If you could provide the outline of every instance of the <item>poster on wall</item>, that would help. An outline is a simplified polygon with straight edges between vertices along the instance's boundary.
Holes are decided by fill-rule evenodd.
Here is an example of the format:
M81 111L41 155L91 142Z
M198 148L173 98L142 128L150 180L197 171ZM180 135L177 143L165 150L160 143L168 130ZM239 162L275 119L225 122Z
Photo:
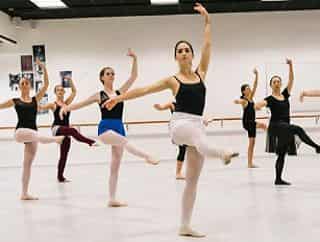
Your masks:
M34 63L37 58L42 62L46 62L45 50L45 46L43 45L34 45L33 47L32 45L33 51L33 53Z
M11 74L10 72L9 77L9 87L10 87L12 91L18 91L19 88L20 74Z
M38 58L41 61L39 62L45 63L46 61L45 50L45 46L43 45L34 45L33 47L32 45L33 52L33 56L34 64ZM35 66L35 71L41 73L42 73L42 71L40 67L36 65Z
M35 64L36 60L38 59L44 64L46 63L45 46L46 45L34 45L32 46L33 54L33 58L35 69L34 67L35 90L37 94L43 85L43 72L39 66ZM39 101L40 105L44 105L48 103L48 94L45 94L43 98ZM42 110L37 113L39 114L47 114L48 112L48 110Z
M48 94L45 94L41 100L39 101L39 105L43 106L41 105L46 105L48 102ZM40 114L48 114L48 110L40 110L39 109L38 114L42 115Z
M71 86L70 79L72 79L72 71L60 71L61 85L65 88L70 88Z
M32 55L25 55L21 56L21 71L24 72L32 72L33 70L32 59Z

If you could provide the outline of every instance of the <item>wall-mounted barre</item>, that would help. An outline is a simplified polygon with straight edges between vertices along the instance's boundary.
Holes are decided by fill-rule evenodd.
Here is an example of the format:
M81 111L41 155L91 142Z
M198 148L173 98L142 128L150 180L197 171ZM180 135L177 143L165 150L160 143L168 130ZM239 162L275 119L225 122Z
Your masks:
M147 120L145 121L130 121L124 122L127 128L131 125L143 125L148 124L146 125L161 124L168 124L170 120ZM320 119L320 114L306 114L302 115L298 114L289 116L293 119L299 119L314 118L315 120L315 124L318 124ZM215 117L210 120L210 123L216 121L220 122L222 128L225 121L242 121L241 117ZM83 127L95 127L99 124L97 123L73 123L72 126L80 128ZM13 126L2 126L1 128L0 126L0 130L12 130L16 128ZM256 117L256 119L261 120L265 120L269 119L269 116L259 116L261 117ZM52 126L50 125L39 125L38 128L49 128Z

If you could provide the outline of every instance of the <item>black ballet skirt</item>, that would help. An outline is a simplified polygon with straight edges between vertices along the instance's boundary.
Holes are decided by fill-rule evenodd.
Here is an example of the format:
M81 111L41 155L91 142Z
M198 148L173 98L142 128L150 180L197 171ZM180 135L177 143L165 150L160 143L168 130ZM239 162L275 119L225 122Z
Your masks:
M299 145L297 138L292 130L292 126L290 124L290 106L289 99L290 95L287 88L285 88L282 93L284 100L279 100L271 95L265 98L267 105L271 112L271 116L267 133L266 142L266 152L279 154L280 149L285 152L289 155L297 155L297 149Z
M279 147L286 147L286 153L293 156L297 155L297 151L301 143L301 141L298 136L291 134L289 128L290 124L286 123L278 123L274 125L270 123L268 130L266 134L266 152L271 153L277 153L278 155ZM283 135L287 138L283 139L285 143L281 144L279 144L279 135Z

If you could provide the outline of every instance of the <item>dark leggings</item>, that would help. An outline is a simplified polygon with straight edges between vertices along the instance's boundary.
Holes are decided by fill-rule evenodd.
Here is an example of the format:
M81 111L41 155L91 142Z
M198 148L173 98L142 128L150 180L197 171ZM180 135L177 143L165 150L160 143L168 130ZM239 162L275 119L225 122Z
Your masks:
M281 122L274 124L270 124L270 128L273 133L277 136L278 140L277 151L276 151L278 156L276 162L275 168L276 172L276 180L279 181L282 179L282 174L284 166L285 161L285 157L287 153L289 144L294 139L294 135L297 135L301 140L301 141L310 146L316 149L316 152L319 152L320 148L318 144L317 144L308 136L304 130L304 129L299 126Z
M179 145L179 152L177 157L177 161L179 161L183 162L185 158L186 149L187 145Z
M70 136L71 136L80 142L85 143L91 146L95 141L91 139L87 138L82 135L74 128L66 126L60 126L57 131L56 135L59 136L66 136L60 146L60 158L58 164L58 172L57 177L59 181L63 181L65 180L64 176L63 176L66 164L67 158L70 148L71 144L71 140Z

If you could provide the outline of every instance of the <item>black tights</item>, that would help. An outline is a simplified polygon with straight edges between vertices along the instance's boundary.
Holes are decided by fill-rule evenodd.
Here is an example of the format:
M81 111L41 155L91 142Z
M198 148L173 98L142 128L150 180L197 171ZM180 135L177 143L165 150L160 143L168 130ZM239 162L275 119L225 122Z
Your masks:
M186 147L188 146L184 145L179 145L179 152L177 158L177 160L183 162L185 159Z
M294 135L296 135L306 144L316 149L317 154L320 150L320 146L313 141L300 126L287 124L288 123L281 123L278 125L273 126L275 132L277 132L278 141L277 154L277 158L275 167L276 173L276 181L278 181L282 180L282 174L284 166L286 153L287 153L290 142L294 139Z
M282 179L282 174L284 166L286 153L284 152L285 153L278 154L278 156L276 162L275 168L276 172L276 181L281 181Z

